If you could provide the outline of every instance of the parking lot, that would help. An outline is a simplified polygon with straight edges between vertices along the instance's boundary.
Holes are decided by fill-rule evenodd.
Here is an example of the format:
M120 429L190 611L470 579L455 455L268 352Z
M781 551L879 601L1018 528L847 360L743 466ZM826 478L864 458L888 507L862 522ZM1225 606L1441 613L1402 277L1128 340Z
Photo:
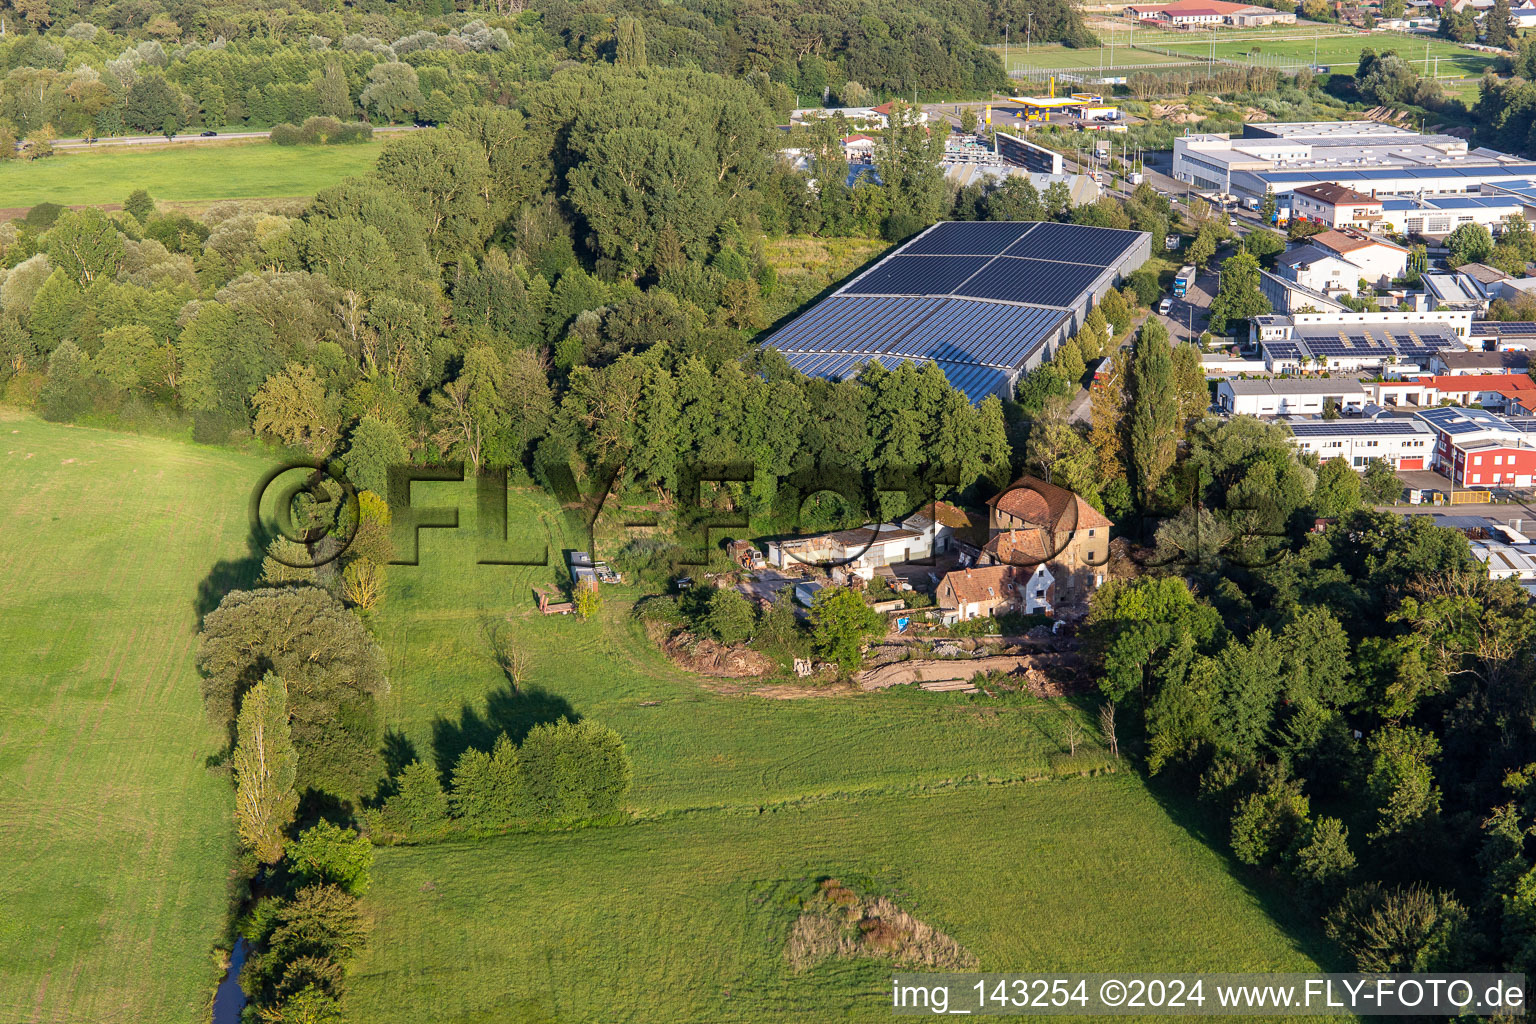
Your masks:
M1194 288L1184 297L1174 297L1169 293L1173 303L1168 315L1157 314L1167 327L1174 342L1197 340L1209 325L1209 307L1217 287L1218 275L1213 272L1204 272L1197 277Z

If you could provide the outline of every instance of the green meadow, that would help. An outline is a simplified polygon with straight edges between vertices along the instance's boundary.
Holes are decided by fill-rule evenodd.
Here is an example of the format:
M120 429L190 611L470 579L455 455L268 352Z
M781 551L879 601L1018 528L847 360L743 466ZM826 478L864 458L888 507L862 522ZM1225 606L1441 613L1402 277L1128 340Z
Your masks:
M229 782L204 766L222 742L203 714L194 659L199 585L218 562L246 553L246 502L260 465L249 457L172 441L49 424L0 411L0 726L0 1021L111 1023L205 1021L217 972L211 949L226 925L225 877L234 856L233 797Z
M796 975L783 957L796 899L828 875L897 900L906 911L954 936L990 970L1308 970L1327 954L1212 851L1185 806L1167 805L1132 772L1056 779L1070 715L1096 748L1091 704L917 692L768 699L682 671L656 650L631 612L639 589L611 586L594 621L537 613L531 587L552 585L565 550L589 544L551 499L527 487L511 490L506 556L536 565L479 565L474 484L417 484L414 504L459 508L460 530L421 532L419 565L394 567L373 624L390 660L386 750L393 764L417 756L447 768L463 749L567 714L596 718L623 733L636 770L630 824L379 850L365 906L373 931L349 981L348 1019L375 1022L884 1020L888 963L837 959ZM206 764L222 744L203 717L193 660L200 590L212 574L224 587L248 581L246 503L264 460L168 440L53 425L6 412L0 425L0 569L10 583L0 595L0 1020L109 1022L206 1021L226 909L225 880L234 855L230 783ZM484 626L504 618L528 661L527 680L515 693L490 657ZM596 554L612 557L615 540L605 534Z
M1219 35L1213 49L1215 57L1258 63L1268 60L1284 63L1311 62L1329 66L1334 73L1350 74L1359 62L1361 51L1368 48L1376 51L1395 50L1420 73L1451 77L1480 75L1495 64L1494 55L1473 50L1448 41L1394 34L1308 38L1223 40ZM1213 53L1210 42L1175 40L1158 46L1197 58Z
M983 971L1300 971L1317 969L1314 960L1278 927L1217 856L1170 819L1132 776L1011 785L970 786L919 794L850 797L770 810L698 813L621 827L379 852L367 907L376 922L369 946L355 967L347 1006L353 1018L383 1024L532 1024L538 1022L889 1021L890 963L876 960L833 960L797 974L786 963L785 946L796 912L790 900L826 876L891 895L907 912L945 931L978 956Z
M863 878L977 953L985 969L1055 968L1306 969L1316 961L1275 923L1221 859L1173 819L1132 773L1052 780L1051 761L1066 752L1064 717L1089 718L1067 702L987 699L902 688L878 694L771 699L723 689L671 666L632 617L633 588L604 587L605 607L593 622L537 613L531 587L552 585L563 550L588 545L542 493L513 490L507 531L521 560L549 552L548 566L477 566L473 485L417 484L414 503L459 509L459 531L423 531L418 567L394 567L377 625L389 653L391 756L432 758L444 769L463 747L562 713L595 718L623 733L637 769L630 825L379 851L368 908L376 929L350 983L352 1015L373 1021L638 1021L883 1019L888 964L838 961L796 977L782 961L791 918L779 899L826 876ZM531 665L523 692L511 693L483 639L486 618L507 618Z
M0 208L25 208L44 202L72 205L120 203L135 189L144 188L158 201L189 202L250 198L305 197L351 176L370 170L385 142L377 140L353 145L313 146L279 146L264 142L204 144L190 143L149 146L105 146L98 149L61 151L40 161L0 161Z

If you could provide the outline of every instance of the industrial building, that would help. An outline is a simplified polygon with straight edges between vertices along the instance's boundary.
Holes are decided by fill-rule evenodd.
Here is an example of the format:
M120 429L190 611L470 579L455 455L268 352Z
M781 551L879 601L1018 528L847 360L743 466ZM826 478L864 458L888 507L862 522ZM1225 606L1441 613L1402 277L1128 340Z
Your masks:
M1268 191L1287 197L1301 186L1332 183L1375 198L1414 198L1481 194L1486 186L1503 185L1516 189L1535 188L1536 164L1485 147L1469 147L1467 141L1448 135L1426 135L1399 126L1372 121L1249 123L1238 138L1225 133L1194 134L1175 140L1173 176L1198 188L1261 199Z
M1278 256L1276 260L1276 274L1284 279L1316 292L1332 295L1340 292L1351 295L1355 293L1362 275L1362 268L1334 252L1309 243L1303 243Z
M1019 377L1053 355L1059 345L1079 329L1089 310L1126 275L1150 258L1150 236L1143 232L1047 222L944 222L926 229L819 303L770 335L763 346L779 350L793 367L811 375L837 379L853 377L864 364L876 360L890 370L903 362L936 363L953 385L977 403L988 395L1011 396Z
M1536 322L1520 321L1479 321L1471 322L1469 338L1477 347L1499 353L1512 352L1523 353L1536 348Z
M1369 381L1363 385L1371 401L1383 408L1434 408L1444 404L1479 406L1492 410L1503 410L1514 404L1527 403L1536 404L1536 383L1525 373L1427 375L1394 380Z
M1484 409L1447 407L1422 411L1416 415L1435 433L1432 468L1448 476L1456 486L1479 488L1494 487L1530 487L1536 473L1536 419L1503 417Z
M1261 269L1260 274L1260 290L1277 314L1292 314L1302 312L1317 312L1346 313L1350 311L1348 306L1328 294L1305 283Z
M1298 327L1288 339L1261 342L1262 357L1268 373L1303 374L1313 372L1342 372L1381 371L1393 364L1408 364L1404 368L1418 373L1435 352L1459 346L1455 339L1434 330L1421 332L1409 329L1355 328L1347 332L1336 327Z
M1309 237L1308 244L1334 254L1359 268L1359 277L1375 287L1386 287L1406 274L1410 251L1404 247L1385 239L1354 228L1337 228Z
M1328 182L1300 186L1294 189L1292 195L1291 219L1316 221L1330 228L1355 227L1371 229L1383 219L1383 202L1375 197L1341 185Z
M1480 314L1486 311L1490 301L1489 292L1479 281L1467 274L1454 273L1427 273L1422 275L1421 284L1431 307L1467 311Z
M1360 413L1369 399L1366 389L1359 379L1346 377L1322 378L1287 377L1274 379L1227 379L1219 381L1216 388L1217 407L1229 415L1249 415L1261 417L1320 416L1331 407L1342 413Z
M1382 212L1378 222L1381 227L1399 234L1413 234L1431 237L1441 237L1449 234L1462 224L1475 223L1487 227L1494 236L1501 234L1507 221L1515 216L1536 221L1536 203L1509 194L1480 194L1476 195L1386 199L1381 201Z
M1463 352L1469 349L1472 311L1395 312L1266 314L1251 318L1250 342L1260 348L1266 372L1282 374L1376 371L1395 375L1424 372L1430 359L1440 352Z
M1441 352L1432 357L1429 368L1433 374L1441 376L1499 374L1513 372L1525 372L1529 364L1529 357L1522 351L1468 351L1464 352ZM1475 322L1472 329L1474 337L1486 330L1481 322Z
M1364 471L1374 459L1385 461L1395 469L1420 470L1425 469L1435 440L1433 432L1427 425L1412 418L1379 417L1362 419L1308 420L1289 423L1297 446L1304 452L1316 455L1321 462L1340 457L1353 468Z

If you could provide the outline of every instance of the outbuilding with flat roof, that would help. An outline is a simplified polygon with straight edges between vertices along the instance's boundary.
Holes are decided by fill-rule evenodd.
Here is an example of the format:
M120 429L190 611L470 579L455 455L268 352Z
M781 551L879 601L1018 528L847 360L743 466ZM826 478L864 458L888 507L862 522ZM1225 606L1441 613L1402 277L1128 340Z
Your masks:
M1359 379L1341 376L1329 378L1308 378L1292 377L1261 379L1228 379L1219 381L1216 390L1217 406L1228 415L1251 415L1260 417L1315 416L1322 415L1331 408L1342 413L1360 413L1368 400L1367 391Z

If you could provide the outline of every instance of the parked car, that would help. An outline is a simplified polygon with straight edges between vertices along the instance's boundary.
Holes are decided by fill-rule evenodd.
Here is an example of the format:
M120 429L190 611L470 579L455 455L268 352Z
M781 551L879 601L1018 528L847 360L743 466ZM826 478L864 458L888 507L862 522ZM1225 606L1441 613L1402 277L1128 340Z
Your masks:
M1164 297L1159 304L1158 309L1158 314L1168 316L1172 308L1172 301L1171 297Z

